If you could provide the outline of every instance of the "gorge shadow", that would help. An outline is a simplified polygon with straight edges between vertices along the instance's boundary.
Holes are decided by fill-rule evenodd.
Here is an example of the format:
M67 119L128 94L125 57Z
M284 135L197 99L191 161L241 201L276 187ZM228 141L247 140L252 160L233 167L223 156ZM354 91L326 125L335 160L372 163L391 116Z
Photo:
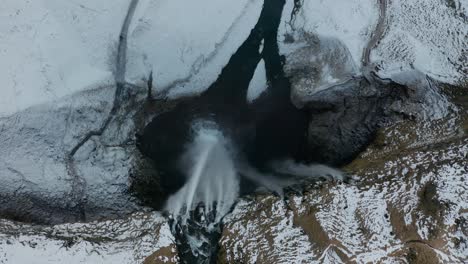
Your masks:
M137 145L140 151L155 163L159 177L158 186L154 186L162 191L166 197L181 188L186 181L186 177L178 161L193 137L192 125L195 121L202 120L213 121L227 138L232 142L238 156L234 159L245 161L261 172L267 172L269 163L278 160L291 159L302 162L311 162L306 152L309 119L307 111L295 108L290 99L290 84L283 72L284 57L279 56L277 39L278 28L285 0L267 1L262 11L259 20L247 39L232 57L216 81L202 94L182 101L172 110L156 116L137 137ZM256 68L262 58L265 62L268 84L267 90L251 103L247 102L247 90ZM148 181L135 179L133 183L137 190L148 189ZM147 195L143 194L144 200L157 207L162 206L161 201L151 201ZM135 184L143 184L142 188L138 188ZM259 50L263 42L263 51ZM241 184L246 187L252 184Z

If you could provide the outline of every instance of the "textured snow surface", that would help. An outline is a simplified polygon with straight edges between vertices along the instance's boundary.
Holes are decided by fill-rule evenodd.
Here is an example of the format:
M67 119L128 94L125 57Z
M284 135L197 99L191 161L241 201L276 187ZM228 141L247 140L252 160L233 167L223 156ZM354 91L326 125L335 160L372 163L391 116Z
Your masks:
M130 3L130 0L104 1L93 1L89 0L71 1L45 0L36 1L18 0L5 0L0 11L0 78L4 80L0 102L0 116L6 116L34 105L52 101L75 92L113 84L119 34ZM169 96L198 93L209 87L215 80L232 55L247 37L257 21L263 4L262 0L220 1L189 2L180 0L170 1L140 0L137 5L128 33L128 44L126 73L126 79L132 83L142 85L153 71L154 87L157 91L166 91L171 88Z
M292 88L292 98L299 107L303 104L300 100L319 91L327 89L333 86L342 84L354 76L359 75L364 51L378 20L378 6L375 1L361 0L346 1L342 0L336 1L321 1L315 0L303 1L299 9L294 8L294 0L289 0L284 8L278 38L280 53L286 56L285 73L291 78Z
M287 57L287 62L284 68L285 73L290 77L292 85L292 97L294 102L300 105L302 101L307 101L308 97L316 93L338 85L341 85L345 83L358 73L351 56L346 47L339 41L333 38L327 39L323 38L304 47L298 49Z
M292 15L294 4L294 0L288 0L283 13L282 23L279 36L281 53L287 54L293 51L312 35L320 38L331 38L336 39L343 43L349 51L356 66L360 68L362 55L377 22L379 11L377 1L365 0L337 0L333 1L313 0L301 1L302 5L296 14ZM295 39L294 43L284 42L286 35L292 35Z
M247 261L243 263L261 263L311 263L316 259L316 255L311 249L311 243L301 229L294 226L293 219L293 213L287 209L285 205L279 198L269 196L255 201L249 201L244 199L239 202L232 213L223 220L228 226L223 231L223 237L220 242L221 247L226 250L228 263L233 263L240 260ZM270 229L265 229L265 225L271 227Z
M170 95L201 92L214 82L229 58L247 37L257 20L263 4L261 0L187 2L142 0L138 2L127 33L120 36L122 26L130 6L130 0L107 1L7 0L0 9L0 77L4 82L0 99L0 174L3 180L0 190L1 208L16 211L19 204L30 206L22 210L42 210L40 206L47 205L59 210L85 204L86 209L98 215L120 214L138 208L126 192L129 184L128 177L138 155L134 142L135 125L133 119L142 90L132 87L133 91L123 93L123 104L117 106L115 115L108 117L114 103L115 79L123 80L125 76L116 76L117 48L127 35L127 48L120 51L123 61L127 79L139 85L153 72L153 86L156 92L171 88ZM56 221L75 220L65 217ZM178 19L189 14L190 18Z
M123 110L117 113L121 117L110 120L108 127L101 136L96 134L80 147L70 163L69 156L70 151L81 142L90 131L98 131L107 118L112 105L115 87L109 86L82 92L56 100L51 103L32 107L8 117L0 118L0 174L2 178L0 189L1 208L15 208L21 205L23 213L29 210L47 210L44 203L57 208L68 208L77 203L81 203L85 197L90 210L95 210L95 213L105 215L113 211L119 214L136 207L130 200L126 191L128 187L128 176L134 164L136 149L135 144L127 144L133 140L135 127L132 117L136 108L126 113L126 108L132 108L131 99L123 105ZM75 164L76 175L71 170L69 164ZM64 214L64 219L55 219L59 221L68 220Z
M0 220L0 264L24 264L33 263L37 264L56 263L126 263L130 264L141 263L147 257L160 249L169 248L170 255L162 256L161 261L165 258L167 262L177 262L177 256L173 237L166 219L157 213L148 214L138 213L127 219L100 222L67 224L48 227L26 225L4 220Z
M225 219L221 245L223 258L229 263L240 261L244 263L378 263L399 263L407 261L412 252L438 260L443 263L464 263L468 258L466 225L468 204L468 169L466 159L468 152L468 137L458 136L452 119L443 124L433 124L429 127L411 128L411 133L405 133L404 128L389 128L387 132L391 141L384 141L385 149L367 150L359 160L349 167L358 181L352 184L329 183L308 187L302 195L291 194L285 199L264 194L242 199L236 206L232 214ZM434 137L427 136L427 131L435 131ZM276 241L282 241L282 247L275 245ZM369 159L368 165L359 165ZM454 139L438 143L448 138Z
M418 70L438 80L451 83L457 83L467 76L468 72L467 41L468 34L466 1L414 0L394 0L388 1L387 16L387 25L384 37L371 54L371 61L379 67L378 74L383 77L390 77L396 73L412 69ZM450 2L454 3L454 6L450 7Z
M295 7L294 0L289 0L284 10L278 38L280 50L286 57L285 71L287 75L292 76L293 98L299 98L344 82L357 75L368 75L368 71L376 71L381 78L392 78L404 72L418 72L440 81L454 84L462 82L468 73L467 41L468 31L466 20L466 1L415 0L407 1L400 0L394 1L383 0L379 1L359 0L322 1L318 0L298 1L299 5Z
M129 0L100 1L22 0L3 0L0 9L0 78L3 82L0 97L0 208L20 211L56 222L77 221L81 216L64 214L83 206L86 216L118 216L141 209L128 194L128 176L138 157L134 142L136 105L141 104L145 91L133 87L116 113L108 119L114 99L116 58L121 28L130 4ZM467 212L468 208L467 164L468 140L443 141L461 132L433 134L426 133L426 127L419 127L420 136L403 151L385 157L385 162L373 160L364 169L355 171L358 182L353 184L328 183L310 188L303 195L293 194L286 201L270 194L242 199L226 219L221 242L221 255L229 262L253 263L374 262L403 262L407 249L419 245L445 263L462 263L468 260ZM466 37L468 33L466 22L467 1L413 0L372 1L368 0L305 0L293 16L294 0L287 0L278 38L280 53L286 56L285 73L292 77L293 96L300 97L338 85L361 73L366 48L374 36L379 19L379 3L387 3L383 27L383 38L378 40L370 53L370 62L379 75L407 84L415 72L455 84L467 75ZM128 49L126 53L126 75L118 78L143 87L152 71L154 92L163 92L172 97L202 92L213 83L231 56L247 37L257 21L263 4L262 0L211 0L195 1L169 0L140 0L128 32ZM29 225L0 220L0 263L138 263L155 252L154 260L177 262L174 242L165 219L158 214L139 213L129 218L102 222L66 224L46 227ZM258 66L250 86L248 99L252 100L266 88L264 60ZM444 117L446 106L428 103L432 116ZM393 135L406 141L411 133L395 130ZM380 149L363 155L363 159L385 153Z
M243 0L193 1L176 0L168 1L142 0L138 6L129 33L129 44L127 73L126 77L128 81L137 84L144 82L152 71L156 91L166 91L170 89L169 96L173 97L201 92L207 89L215 80L232 55L248 36L258 19L263 4L262 0Z
M115 56L120 30L128 8L129 0L117 0L112 2L87 0L75 1L43 0L34 1L20 0L3 0L0 12L0 78L2 82L0 101L0 116L8 115L33 105L52 101L61 97L75 92L114 83L112 73L114 63L111 58Z

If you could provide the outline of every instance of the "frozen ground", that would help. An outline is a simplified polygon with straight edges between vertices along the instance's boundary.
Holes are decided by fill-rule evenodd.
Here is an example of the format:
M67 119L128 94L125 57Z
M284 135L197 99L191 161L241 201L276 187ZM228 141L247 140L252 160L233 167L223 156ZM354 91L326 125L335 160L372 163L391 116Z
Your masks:
M1 135L0 140L0 175L2 175L2 184L0 188L1 211L20 216L30 220L58 222L82 220L99 216L120 215L137 208L126 192L129 184L128 177L138 157L135 145L133 144L135 127L133 116L137 109L130 101L125 103L121 111L117 112L118 117L111 119L107 129L102 133L88 134L92 131L99 131L111 110L115 88L109 87L85 91L42 105L32 107L8 117L0 118ZM93 135L81 147L80 144L86 135ZM80 146L74 155L70 154L76 146Z
M202 92L213 82L257 22L263 0L229 0L194 2L178 0L139 0L125 37L120 34L131 0L108 1L4 0L0 12L0 77L3 81L0 98L0 210L6 215L39 222L77 221L112 216L142 210L127 193L129 175L139 157L134 145L135 114L146 93L143 89L152 71L154 92L173 97ZM351 186L332 184L310 189L304 196L294 195L286 202L269 195L241 201L227 220L221 243L223 256L227 261L264 262L321 261L401 261L407 254L425 255L448 263L467 262L466 210L467 142L465 138L437 145L438 141L459 132L448 135L438 135L433 138L418 138L409 149L380 163L372 158L383 151L378 150L360 158L367 167L353 171L363 181ZM335 1L303 0L301 8L295 9L293 0L287 0L278 39L281 53L286 56L285 72L292 78L293 100L338 85L349 79L364 74L363 62L369 42L374 38L383 2L386 6L382 35L369 52L369 66L378 76L408 82L408 73L418 72L444 82L457 83L467 76L466 38L468 31L466 24L467 1L410 0L404 1L339 0ZM152 260L176 261L172 239L164 219L159 214L138 214L129 218L98 223L51 226L32 226L1 220L0 225L0 263L64 263L99 263L112 262L133 263L153 254ZM251 100L266 86L264 64L260 63L251 84ZM123 103L115 107L116 80L127 82ZM117 71L117 52L122 39L127 40L126 56L120 60L125 71ZM406 139L412 132L404 131L396 137ZM447 113L436 111L437 118L445 117ZM429 111L447 108L434 105ZM426 132L427 126L411 129ZM436 144L428 150L427 141Z
M0 263L4 264L8 263L23 264L29 263L42 264L55 263L59 264L66 263L119 263L128 264L141 263L153 253L159 253L158 257L151 257L151 261L158 263L177 263L178 259L174 239L165 218L157 213L145 214L139 213L133 215L127 219L101 222L93 222L85 224L77 223L43 227L20 224L0 219Z
M31 1L21 0L17 1L7 0L2 6L0 13L0 77L4 81L0 103L0 116L6 116L34 105L51 101L76 92L113 84L119 35L131 1L127 0L109 1L61 1L51 0ZM128 33L127 71L126 78L130 83L139 84L145 83L152 71L157 91L166 91L171 88L170 96L200 92L207 88L216 78L231 56L246 38L258 19L263 2L260 0L224 1L208 1L204 4L197 3L191 4L185 1L168 1L140 0L137 5Z
M0 188L0 209L3 213L23 219L50 222L74 221L103 216L118 216L139 208L128 194L129 178L138 156L134 142L136 128L135 117L146 92L136 86L128 85L116 91L116 84L127 81L144 87L152 70L154 93L171 90L170 95L201 92L213 82L231 56L246 38L257 21L263 2L259 0L227 1L208 1L204 4L189 4L185 1L122 0L116 1L58 1L52 0L30 1L8 1L4 3L0 12L0 76L4 81L0 103L0 172L3 182ZM181 10L188 10L186 19L174 19L182 15ZM124 25L125 17L129 18L128 33ZM137 3L132 17L131 3Z
M233 1L229 0L194 2L180 0L168 1L141 0L135 13L135 18L130 28L127 73L126 77L129 82L136 84L145 83L152 71L156 92L167 92L170 97L199 93L208 88L216 79L230 58L245 40L257 21L263 4L262 0L245 0Z
M466 1L413 0L407 1L394 0L388 2L387 13L387 24L383 38L371 55L371 61L377 68L378 75L387 78L399 72L415 69L437 80L454 84L461 82L468 75L467 39L468 29L466 18Z
M52 101L79 91L96 88L113 84L114 57L117 51L118 37L130 1L124 0L112 1L112 5L105 1L82 0L78 2L70 1L43 0L37 1L13 0L4 0L0 12L0 78L2 82L0 101L0 117L15 113L31 106Z
M347 1L343 0L337 1L321 1L317 0L305 1L299 1L301 5L295 7L293 0L288 0L284 9L278 37L280 53L286 56L285 73L291 77L292 87L292 98L299 107L302 103L300 99L315 93L343 83L355 76L359 76L361 72L363 54L376 26L379 15L379 6L375 1L359 0Z
M361 61L364 49L368 42L377 22L379 13L379 7L376 1L362 0L352 0L324 1L318 0L298 1L302 3L298 9L294 9L294 0L288 0L283 15L280 36L280 49L283 54L287 54L295 50L295 46L301 46L311 40L309 35L315 35L318 39L325 38L334 38L345 44L352 57L354 64L359 68L361 65ZM294 43L288 43L287 35L294 37Z
M409 1L389 1L385 0L375 1L363 0L341 1L295 1L291 0L286 2L278 39L281 53L286 55L285 73L292 77L293 99L312 94L342 83L350 78L363 75L369 78L369 72L373 71L381 78L392 78L406 72L419 72L436 80L453 84L462 83L466 78L468 71L466 40L468 29L466 25L466 1L413 0ZM300 106L302 102L295 102Z
M293 193L285 199L265 194L243 198L236 206L231 215L225 219L220 256L228 263L345 263L398 263L416 261L423 263L465 263L468 258L467 228L468 186L466 182L468 171L466 160L468 153L468 138L457 129L460 121L456 118L429 125L400 124L382 131L381 145L373 145L345 169L358 181L352 184L329 183L306 188L303 194Z

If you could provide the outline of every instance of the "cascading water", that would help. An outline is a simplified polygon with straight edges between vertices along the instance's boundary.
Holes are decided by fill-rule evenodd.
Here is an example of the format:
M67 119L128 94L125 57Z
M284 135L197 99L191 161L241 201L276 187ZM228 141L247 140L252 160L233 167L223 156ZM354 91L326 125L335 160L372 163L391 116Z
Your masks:
M220 225L223 217L228 214L239 194L240 183L239 174L256 184L282 195L284 188L297 184L303 181L316 180L320 178L345 180L342 172L324 165L307 165L294 162L290 160L271 163L272 175L265 174L260 172L246 163L234 158L232 144L223 134L214 122L206 121L197 121L192 128L193 139L180 159L180 166L185 169L187 177L186 184L177 192L168 198L166 209L172 217L173 222L172 227L173 231L179 238L179 247L186 263L214 263L214 253L217 248L217 239L221 230Z
M303 147L307 142L306 132L309 126L308 114L294 106L290 100L290 84L282 69L283 61L278 51L277 34L285 0L265 1L258 21L246 40L233 55L216 81L202 94L189 100L180 102L173 110L157 115L146 128L139 140L140 149L158 165L161 172L160 181L153 185L156 189L162 186L165 193L174 193L167 199L166 208L172 219L172 231L176 238L180 260L186 263L216 263L218 241L221 234L222 219L231 209L240 193L251 193L259 186L282 195L283 189L308 179L327 178L343 178L340 172L322 165L304 165L288 161L273 162L282 159L308 160ZM263 58L269 87L268 91L251 104L247 103L247 90L258 63ZM145 192L148 186L137 186ZM208 117L203 122L200 117ZM148 182L144 177L142 183Z
M221 220L229 211L239 194L239 180L229 148L230 143L216 127L214 123L206 121L196 123L193 127L194 140L188 146L185 153L181 159L181 166L186 170L188 178L185 185L168 199L166 210L173 216L173 231L183 238L181 240L184 245L180 245L180 249L185 247L186 253L194 257L198 263L209 263L211 254L216 245L211 245L210 240L219 233L219 225Z
M238 195L238 179L233 161L227 148L229 144L220 131L213 127L205 126L207 124L202 124L200 128L196 128L194 140L188 148L181 161L190 176L185 186L180 190L169 198L167 205L167 210L174 215L179 215L185 222L190 211L194 210L197 205L203 204L206 211L212 211L216 205L216 221L219 221L222 216L227 213L234 201Z

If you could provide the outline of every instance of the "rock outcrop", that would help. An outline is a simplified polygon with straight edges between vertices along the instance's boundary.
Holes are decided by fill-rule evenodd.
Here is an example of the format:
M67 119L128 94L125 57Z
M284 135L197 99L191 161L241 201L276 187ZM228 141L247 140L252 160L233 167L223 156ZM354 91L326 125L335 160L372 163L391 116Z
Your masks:
M441 263L464 263L468 259L467 250L466 216L468 196L466 179L468 175L468 131L466 126L468 118L466 103L467 90L459 87L452 87L457 95L452 100L460 103L457 110L446 118L428 122L405 121L379 130L377 137L369 147L344 169L354 177L355 182L350 184L336 183L314 184L305 188L303 193L290 193L283 198L262 194L244 198L239 202L230 216L225 219L219 258L221 263L285 263L298 262L316 263L380 262Z

